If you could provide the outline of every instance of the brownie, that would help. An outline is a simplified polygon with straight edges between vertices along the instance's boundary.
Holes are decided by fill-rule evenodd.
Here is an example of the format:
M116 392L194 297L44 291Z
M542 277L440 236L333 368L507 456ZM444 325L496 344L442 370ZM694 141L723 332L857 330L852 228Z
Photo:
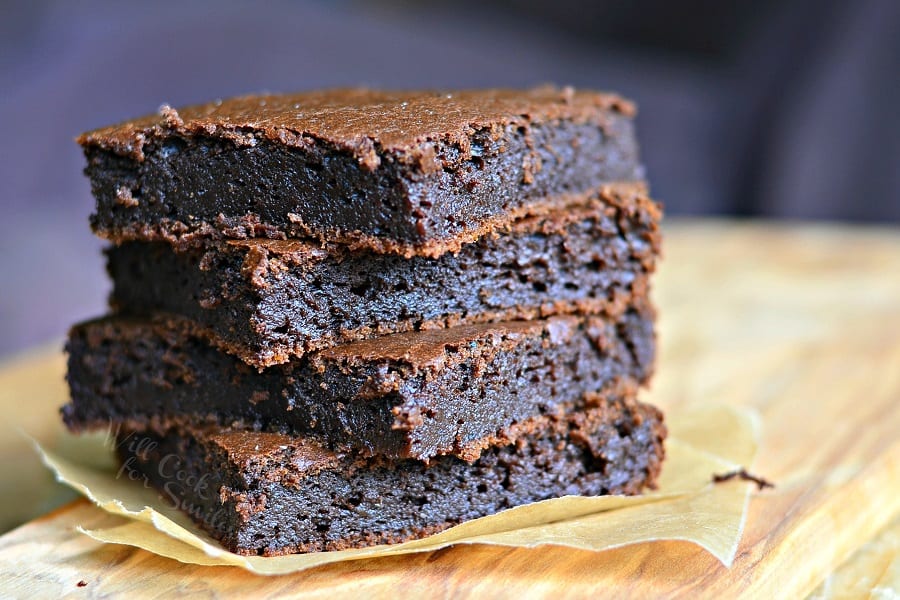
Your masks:
M263 368L315 350L384 334L460 324L544 317L556 314L622 314L631 298L644 294L659 251L658 206L644 195L621 195L600 191L591 206L521 219L501 235L490 235L437 258L401 256L349 250L340 246L322 246L299 240L249 240L228 242L217 247L176 251L167 243L132 242L108 249L108 269L115 284L110 302L118 311L138 315L163 311L187 317L194 331L250 364Z
M591 189L610 182L638 182L644 178L633 128L634 106L616 95L543 87L530 90L495 90L438 92L343 89L287 95L248 96L177 109L163 105L158 114L83 134L78 140L87 156L87 173L98 204L91 223L98 234L114 241L133 239L189 242L198 238L309 237L389 253L437 256L522 215L580 203Z
M664 452L663 443L666 432L659 410L629 398L610 402L599 400L585 411L561 416L540 416L519 424L506 444L491 446L472 464L450 456L439 457L429 465L417 460L391 460L330 451L309 438L197 426L173 429L166 432L122 430L117 440L122 476L144 481L157 488L169 503L180 508L231 551L246 555L270 555L335 550L401 542L422 537L459 523L523 504L565 495L636 494L656 482Z
M485 446L505 437L511 425L538 414L554 414L583 407L585 393L600 389L611 398L630 394L651 376L655 347L652 308L638 304L615 321L598 317L554 317L550 319L460 326L444 329L395 334L330 348L260 372L173 325L170 318L146 319L106 318L77 325L70 333L68 375L72 401L63 408L64 420L72 430L104 428L119 422L163 430L172 425L205 423L318 437L328 447L393 457L427 459L444 453L474 461Z

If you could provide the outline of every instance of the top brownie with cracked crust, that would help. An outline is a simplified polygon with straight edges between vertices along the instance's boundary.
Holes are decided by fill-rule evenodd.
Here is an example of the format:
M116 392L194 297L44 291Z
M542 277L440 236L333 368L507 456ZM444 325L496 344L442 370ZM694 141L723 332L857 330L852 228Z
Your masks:
M157 114L83 134L78 140L87 156L87 171L98 206L91 222L97 234L112 240L163 240L186 245L211 238L308 237L388 254L439 256L522 216L579 203L600 185L641 183L644 178L633 127L634 105L616 95L546 86L529 90L493 90L442 92L341 89L286 95L247 96L177 109L163 106Z

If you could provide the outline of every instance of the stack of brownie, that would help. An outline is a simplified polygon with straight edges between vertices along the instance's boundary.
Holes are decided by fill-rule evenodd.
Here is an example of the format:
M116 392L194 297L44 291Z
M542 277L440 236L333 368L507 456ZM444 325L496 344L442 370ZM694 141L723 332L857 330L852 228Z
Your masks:
M665 430L659 410L636 401L638 390L651 376L655 353L654 318L647 287L659 251L659 207L648 198L633 129L633 105L613 95L545 87L532 90L438 93L355 90L245 97L176 110L164 105L157 114L81 136L96 204L93 231L113 243L106 253L113 287L110 315L74 326L68 344L71 403L63 408L64 420L73 431L114 427L123 468L151 483L233 552L268 555L338 549L414 539L512 506L562 495L634 494L653 484L661 467Z

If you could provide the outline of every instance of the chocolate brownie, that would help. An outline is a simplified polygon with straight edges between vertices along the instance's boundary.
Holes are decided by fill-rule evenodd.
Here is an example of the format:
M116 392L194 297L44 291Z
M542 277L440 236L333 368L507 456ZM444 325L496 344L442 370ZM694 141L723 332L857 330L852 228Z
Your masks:
M611 397L630 394L651 375L655 349L652 309L640 305L615 321L594 317L554 317L550 319L460 326L445 329L395 334L330 348L260 372L171 325L170 319L142 320L106 318L77 325L70 334L68 379L72 402L63 408L64 421L74 430L105 427L112 423L130 423L164 429L171 425L205 423L316 436L331 448L352 447L365 453L425 460L443 453L474 460L486 445L506 436L511 425L538 414L554 414L583 406L585 392L601 389Z
M395 92L360 89L331 90L290 95L248 96L175 110L165 105L158 114L83 134L78 140L86 153L88 174L98 206L91 222L97 234L115 241L134 239L190 242L193 238L312 237L325 241L346 243L378 252L438 256L518 216L582 202L586 193L604 183L640 181L644 178L633 128L634 106L616 95L545 87L525 91Z
M259 368L280 363L307 352L383 334L461 324L579 313L621 315L632 297L646 294L646 278L653 270L659 247L659 207L645 196L600 192L591 206L522 219L501 235L486 236L438 258L416 257L408 259L332 246L326 247L299 240L250 240L230 242L217 247L175 251L170 244L133 242L108 249L108 269L115 285L110 302L121 312L140 315L160 310L189 318L192 327L222 349Z
M655 483L664 453L665 427L659 410L628 398L611 402L600 400L585 412L534 418L515 428L506 444L488 447L473 464L445 455L428 464L414 460L390 460L332 452L308 438L203 427L178 428L165 432L122 430L117 445L122 464L119 475L147 482L157 488L168 502L184 511L231 551L246 555L271 555L344 549L417 539L465 521L526 503L566 495L636 494Z

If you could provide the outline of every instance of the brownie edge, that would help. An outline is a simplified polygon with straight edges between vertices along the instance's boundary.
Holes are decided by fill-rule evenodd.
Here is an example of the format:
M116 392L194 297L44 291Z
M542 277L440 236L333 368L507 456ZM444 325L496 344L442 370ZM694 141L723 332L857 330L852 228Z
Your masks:
M540 416L522 424L516 437L505 445L489 447L473 464L446 455L428 465L416 460L391 461L330 452L308 439L271 433L255 433L213 428L177 428L162 434L150 431L122 430L117 444L123 470L150 483L231 551L245 555L275 555L336 550L402 542L433 534L456 524L519 505L565 495L635 494L655 485L664 455L665 426L659 409L626 398L562 417ZM174 475L176 471L199 484L184 487Z

